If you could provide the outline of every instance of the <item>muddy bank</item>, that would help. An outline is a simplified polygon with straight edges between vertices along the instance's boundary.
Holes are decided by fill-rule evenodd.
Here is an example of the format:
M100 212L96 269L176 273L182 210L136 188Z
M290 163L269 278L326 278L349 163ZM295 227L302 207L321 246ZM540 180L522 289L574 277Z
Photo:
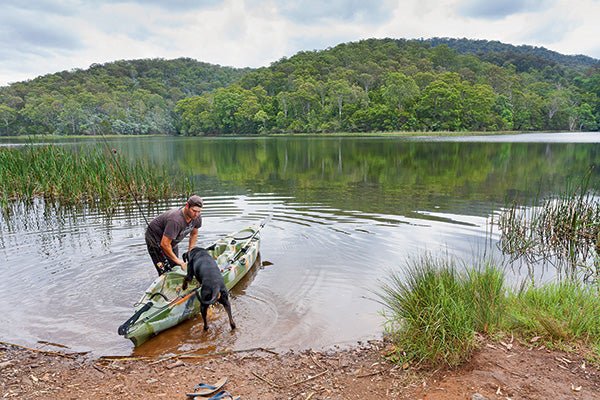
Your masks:
M243 399L457 399L600 399L600 372L577 355L548 350L541 346L526 346L514 343L493 343L484 341L470 362L455 370L418 371L409 366L397 366L385 361L386 343L378 341L355 345L353 349L315 352L309 351L277 354L265 349L205 356L191 354L165 359L95 358L58 352L44 352L22 348L8 344L0 344L0 397L26 399L50 398L55 399L186 399L186 393L193 392L193 386L200 382L215 382L224 376L229 379L224 389Z

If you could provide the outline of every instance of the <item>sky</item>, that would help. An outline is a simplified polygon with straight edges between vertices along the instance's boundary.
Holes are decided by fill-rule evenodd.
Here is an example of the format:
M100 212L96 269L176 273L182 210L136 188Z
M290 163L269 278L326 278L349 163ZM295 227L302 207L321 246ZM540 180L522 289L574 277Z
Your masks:
M341 43L370 38L420 38L443 37L494 40L515 45L541 46L565 54L581 54L600 59L600 0L307 0L301 1L259 0L1 0L0 5L0 86L63 70L86 69L92 64L127 59L188 57L207 63L238 67L256 67L265 66L303 50L321 50Z

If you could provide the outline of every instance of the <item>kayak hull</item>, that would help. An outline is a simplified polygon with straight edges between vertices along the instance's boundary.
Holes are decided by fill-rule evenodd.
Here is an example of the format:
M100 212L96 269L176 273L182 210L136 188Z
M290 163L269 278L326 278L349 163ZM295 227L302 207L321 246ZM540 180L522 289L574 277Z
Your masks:
M131 340L136 347L163 331L199 314L200 310L200 304L197 294L199 290L198 282L194 279L185 291L181 289L186 273L179 265L170 271L156 278L148 288L140 300L136 303L134 316L119 328L119 333ZM207 248L221 270L227 289L233 288L248 272L253 266L258 256L260 243L259 226L251 226L223 237Z

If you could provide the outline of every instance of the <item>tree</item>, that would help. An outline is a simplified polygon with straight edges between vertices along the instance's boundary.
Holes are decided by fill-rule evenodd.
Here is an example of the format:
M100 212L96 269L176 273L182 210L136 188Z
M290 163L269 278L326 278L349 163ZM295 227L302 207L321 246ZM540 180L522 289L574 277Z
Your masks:
M213 133L217 131L216 123L213 118L212 103L211 95L206 94L201 96L196 96L180 100L175 107L175 111L180 117L179 128L182 133L186 135L203 135Z
M513 118L514 124L513 129L520 131L526 131L538 129L542 126L543 120L543 106L544 108L543 99L538 95L528 91L515 90L513 93L512 106L513 104Z
M472 85L463 81L462 90L462 127L469 130L482 131L490 129L496 129L494 107L496 103L496 96L491 86L482 84Z
M27 103L21 111L20 114L27 119L27 133L36 134L54 134L56 131L55 121L59 120L59 114L62 108L62 103L60 99L50 95L43 95L27 102Z
M426 129L435 131L442 130L448 130L452 131L462 129L461 119L462 109L461 94L459 89L453 85L438 79L426 87L420 100L417 104L416 112L421 125Z
M402 124L407 122L413 115L413 111L415 103L419 96L420 92L419 88L413 78L409 77L402 73L398 72L390 72L385 78L385 82L381 90L384 102L391 110L396 110L397 116L397 121ZM395 129L400 128L397 125Z
M4 134L9 136L10 132L10 127L12 123L16 120L17 116L17 112L15 109L4 104L0 104L0 120L3 125Z
M593 113L592 107L586 103L582 103L577 109L577 119L579 124L578 129L582 131L594 131L598 129L598 122Z
M350 84L345 80L338 79L334 81L329 82L328 89L328 93L329 97L333 104L335 104L337 109L337 116L340 122L342 119L342 114L343 106L346 101L351 101L354 93Z

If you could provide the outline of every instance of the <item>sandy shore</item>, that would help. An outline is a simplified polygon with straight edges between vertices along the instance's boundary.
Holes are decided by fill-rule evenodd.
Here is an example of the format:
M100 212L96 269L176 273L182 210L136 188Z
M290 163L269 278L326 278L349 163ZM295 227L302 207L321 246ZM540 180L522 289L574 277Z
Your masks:
M600 371L575 354L552 351L536 344L498 343L483 341L471 361L457 369L429 371L417 370L409 365L400 366L389 363L383 356L387 351L385 342L377 341L359 344L348 350L290 352L279 354L263 349L208 355L188 354L170 358L91 358L85 355L24 348L6 343L0 344L0 397L24 399L185 399L198 382L212 383L225 376L229 380L223 389L243 399L470 399L600 399Z

